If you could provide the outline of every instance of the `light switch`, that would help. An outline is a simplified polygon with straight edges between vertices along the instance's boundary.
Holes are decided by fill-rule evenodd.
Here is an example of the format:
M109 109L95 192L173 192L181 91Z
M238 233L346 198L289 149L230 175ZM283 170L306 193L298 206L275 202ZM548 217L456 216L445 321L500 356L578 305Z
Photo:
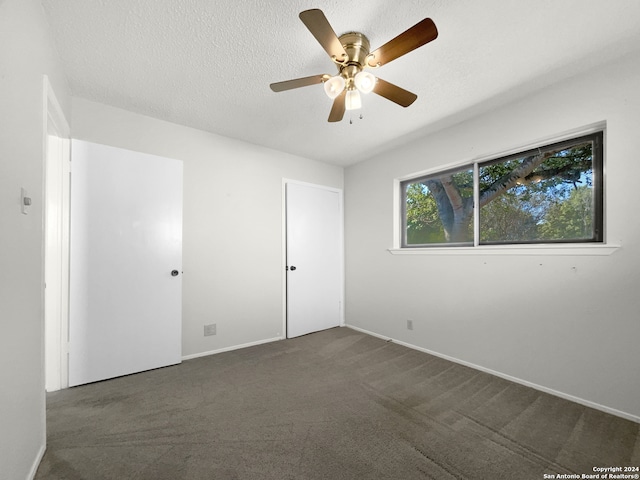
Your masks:
M31 197L29 196L27 191L23 188L21 188L21 209L23 214L27 215L28 213L28 209L31 207L32 201Z

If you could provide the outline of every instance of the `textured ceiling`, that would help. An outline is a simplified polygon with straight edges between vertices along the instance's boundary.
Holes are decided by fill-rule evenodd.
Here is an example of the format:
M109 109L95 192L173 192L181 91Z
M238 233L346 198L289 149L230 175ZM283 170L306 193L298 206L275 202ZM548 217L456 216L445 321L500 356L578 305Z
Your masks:
M74 95L157 118L337 165L348 165L370 157L397 144L527 94L547 85L640 48L640 2L636 0L369 0L338 1L266 0L41 0ZM338 35L355 30L368 35L373 50L427 16L433 19L439 29L438 39L372 73L419 95L416 103L405 109L372 93L363 98L363 109L339 123L327 123L331 104L320 84L280 93L271 92L269 83L336 71L335 67L297 15L308 8L321 8Z

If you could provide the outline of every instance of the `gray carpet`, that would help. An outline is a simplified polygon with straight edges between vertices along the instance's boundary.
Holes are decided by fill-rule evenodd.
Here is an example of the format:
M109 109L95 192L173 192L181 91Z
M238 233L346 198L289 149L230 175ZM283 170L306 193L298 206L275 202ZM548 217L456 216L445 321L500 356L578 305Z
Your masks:
M542 480L544 474L591 474L594 466L640 465L640 425L499 378L345 328L338 328L306 336L187 361L183 364L52 393L47 396L48 447L35 479L98 480L295 480L525 479Z

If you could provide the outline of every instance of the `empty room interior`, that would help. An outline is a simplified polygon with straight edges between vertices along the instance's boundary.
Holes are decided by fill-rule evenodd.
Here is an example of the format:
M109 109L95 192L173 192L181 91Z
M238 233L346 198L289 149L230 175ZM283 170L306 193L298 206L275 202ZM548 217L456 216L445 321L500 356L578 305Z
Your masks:
M0 480L67 479L445 479L640 478L640 218L633 195L640 177L640 147L631 147L640 127L640 3L636 0L351 1L59 0L0 0L0 319Z

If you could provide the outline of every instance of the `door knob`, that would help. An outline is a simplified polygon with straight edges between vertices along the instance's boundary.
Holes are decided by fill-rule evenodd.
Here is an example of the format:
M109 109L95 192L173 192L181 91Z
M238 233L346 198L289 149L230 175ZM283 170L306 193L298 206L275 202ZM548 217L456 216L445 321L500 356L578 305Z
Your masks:
M178 276L179 272L178 270L172 270L171 272L171 276L176 277L174 276Z
M290 269L291 271L295 271L297 268L296 266L291 266Z

